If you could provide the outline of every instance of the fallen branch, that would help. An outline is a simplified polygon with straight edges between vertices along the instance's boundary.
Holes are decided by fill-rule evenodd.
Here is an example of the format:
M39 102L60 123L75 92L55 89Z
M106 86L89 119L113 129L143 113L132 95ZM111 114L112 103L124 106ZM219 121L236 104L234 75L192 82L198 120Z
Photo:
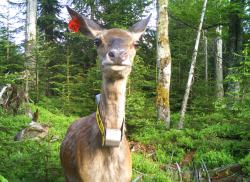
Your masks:
M132 182L136 182L141 180L143 176L144 175L140 175L136 177Z
M211 179L208 171L204 161L205 160L201 159L202 166L204 170L205 171L207 176L208 182L211 182Z
M180 181L181 182L182 182L182 175L181 168L177 162L176 163L177 168Z
M229 176L231 176L237 173L238 174L242 174L242 168L240 164L233 164L231 165L225 166L221 168L217 168L215 169L209 170L210 175L213 180L217 180L228 177Z

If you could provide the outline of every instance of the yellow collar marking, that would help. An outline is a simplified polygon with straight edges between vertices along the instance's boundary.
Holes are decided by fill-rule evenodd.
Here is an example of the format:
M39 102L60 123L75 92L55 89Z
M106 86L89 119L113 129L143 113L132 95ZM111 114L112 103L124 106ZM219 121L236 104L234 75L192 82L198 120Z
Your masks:
M98 105L97 107L96 116L96 120L101 134L102 142L102 146L104 146L105 140L105 130L102 120L100 116L99 109Z

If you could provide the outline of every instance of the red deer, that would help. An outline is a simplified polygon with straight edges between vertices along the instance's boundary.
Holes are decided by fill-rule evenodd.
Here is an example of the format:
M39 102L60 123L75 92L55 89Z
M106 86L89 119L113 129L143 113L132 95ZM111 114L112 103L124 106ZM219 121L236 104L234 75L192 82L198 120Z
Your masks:
M127 182L131 181L132 171L132 164L130 151L128 142L124 133L125 128L124 124L125 112L125 102L126 82L131 71L134 57L136 53L135 45L146 28L149 21L150 17L142 20L133 25L128 31L115 28L107 30L102 28L95 22L79 14L73 10L67 7L69 13L73 20L77 20L80 26L80 32L94 40L99 58L102 72L102 89L99 103L97 107L97 111L89 116L80 119L74 122L69 128L61 146L60 154L61 162L66 178L67 182Z

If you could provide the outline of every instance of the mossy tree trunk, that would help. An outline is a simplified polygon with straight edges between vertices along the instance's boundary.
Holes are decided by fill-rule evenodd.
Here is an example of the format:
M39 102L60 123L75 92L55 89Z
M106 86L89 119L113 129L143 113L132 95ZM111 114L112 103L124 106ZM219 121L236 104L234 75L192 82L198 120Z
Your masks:
M166 125L169 129L170 125L170 114L169 93L170 89L171 71L171 56L169 43L168 30L168 23L169 25L168 16L168 10L167 12L168 4L168 0L158 0L158 4L157 8L158 14L158 18L157 41L157 56L158 76L157 97L158 120L164 120L166 123Z

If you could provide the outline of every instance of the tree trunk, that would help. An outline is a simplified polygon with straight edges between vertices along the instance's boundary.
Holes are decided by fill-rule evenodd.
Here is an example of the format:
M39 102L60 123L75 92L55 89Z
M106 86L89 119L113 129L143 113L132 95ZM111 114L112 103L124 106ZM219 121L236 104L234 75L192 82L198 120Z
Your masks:
M25 64L26 70L26 80L25 93L27 97L28 99L29 97L29 89L33 86L35 85L35 80L39 78L36 78L36 63L35 56L33 56L33 52L35 47L36 36L37 10L37 0L27 0L27 6L26 25L26 42L27 40L25 53L26 55L26 60Z
M168 6L168 0L158 0L158 27L157 34L158 32L157 39L157 54L158 78L157 95L158 119L161 119L165 121L168 128L170 127L170 114L169 93L170 89L171 69L171 56L169 43L168 30L168 14L167 10Z
M6 32L7 38L6 36L7 41L6 50L6 57L7 63L9 62L10 52L10 9L9 2L10 4L9 0L7 0L8 5L7 6L7 15L6 19L7 21Z
M222 26L217 26L216 29L217 36L216 41L216 58L215 62L216 68L216 89L217 97L218 99L222 99L224 95L223 80L223 70L222 47L222 30Z
M206 10L207 0L204 0L203 7L201 15L200 22L197 34L197 36L193 53L192 58L191 66L190 68L188 80L186 87L185 94L183 100L180 115L181 113L179 124L178 122L178 127L179 129L183 129L184 125L184 120L187 104L191 88L192 84L193 76L194 76L194 72L196 61L198 50L200 39L201 31L205 14Z
M237 75L237 67L239 66L241 59L238 55L241 54L242 50L242 37L243 29L242 22L241 13L244 9L243 2L242 0L231 0L230 4L237 6L241 6L237 8L230 14L229 19L229 47L228 64L229 68L228 71L228 75L234 77ZM239 98L240 89L240 85L239 80L235 79L231 79L228 83L227 95L230 96L230 100L233 102Z
M67 49L66 64L66 88L67 86L66 91L66 97L67 105L69 104L70 98L70 55L71 57L70 52L68 47Z
M203 32L204 47L204 54L205 68L205 75L206 89L208 85L208 51L207 53L208 42L207 38L205 34L206 34L206 30L205 32Z
M45 80L45 96L50 96L50 78L49 65L48 64L50 63L46 63L45 66L46 79Z
M36 60L36 67L35 71L36 69L35 75L36 73L35 81L36 81L35 85L36 93L36 103L40 102L39 101L39 95L40 97L39 91L40 93L39 88L39 67L37 62ZM35 59L37 60L37 58Z

